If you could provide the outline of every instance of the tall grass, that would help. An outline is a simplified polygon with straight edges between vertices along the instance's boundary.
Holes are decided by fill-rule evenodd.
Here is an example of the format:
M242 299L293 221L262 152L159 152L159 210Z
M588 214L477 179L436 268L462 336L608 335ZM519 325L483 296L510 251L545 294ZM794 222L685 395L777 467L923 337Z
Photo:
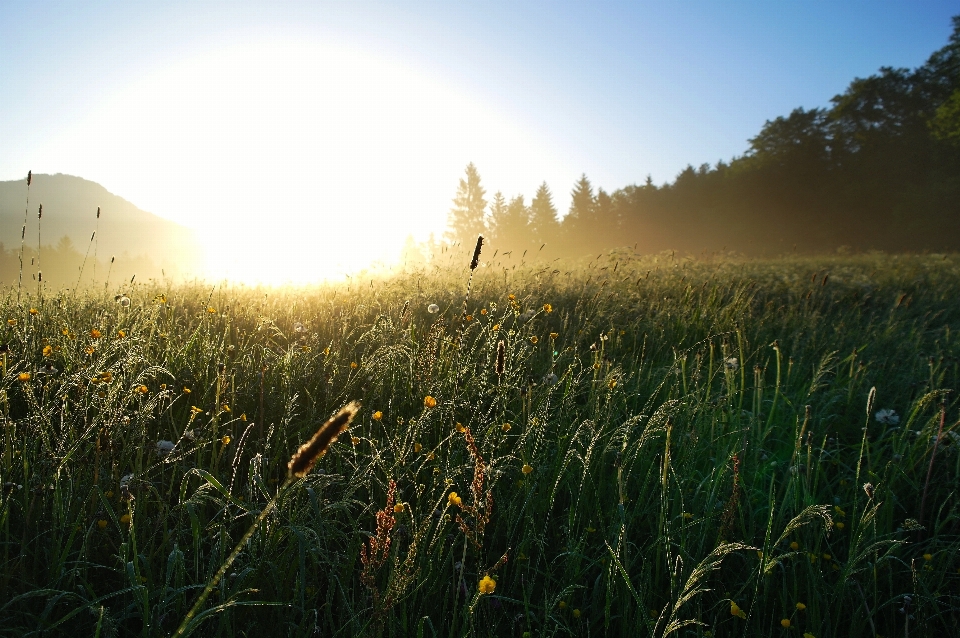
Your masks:
M0 601L0 635L171 635L255 521L262 518L188 628L197 635L582 636L905 635L949 635L957 631L960 570L956 489L960 472L957 419L960 264L955 256L869 256L760 262L704 262L614 254L584 264L523 265L493 260L472 271L469 307L462 309L469 257L389 277L290 291L236 287L125 285L126 306L105 291L46 299L31 315L8 288L1 305L5 327L0 406L3 415ZM313 472L288 484L287 460L324 420L355 398L363 405L352 425Z

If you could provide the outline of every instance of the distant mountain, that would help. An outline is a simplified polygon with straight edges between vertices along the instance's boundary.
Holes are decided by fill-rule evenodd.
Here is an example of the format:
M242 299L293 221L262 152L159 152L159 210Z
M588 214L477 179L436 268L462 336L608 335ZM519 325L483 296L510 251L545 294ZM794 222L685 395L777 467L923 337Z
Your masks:
M40 222L41 242L44 247L68 245L61 239L66 237L77 252L84 255L89 245L91 261L95 250L99 262L106 263L115 255L120 268L124 262L150 263L170 276L190 275L199 261L199 247L192 230L142 210L130 202L108 191L99 184L76 176L35 174L30 187L25 242L28 251L36 251L38 238L38 208L43 204L43 216ZM8 251L19 251L26 205L27 185L25 178L17 181L0 181L0 245ZM91 236L96 229L96 237L91 247ZM101 212L98 226L97 213L98 206Z

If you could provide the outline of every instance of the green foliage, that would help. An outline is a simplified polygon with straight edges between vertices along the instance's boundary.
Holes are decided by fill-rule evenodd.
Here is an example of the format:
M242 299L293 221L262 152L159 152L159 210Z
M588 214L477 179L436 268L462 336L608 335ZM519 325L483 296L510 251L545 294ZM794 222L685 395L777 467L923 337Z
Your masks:
M518 255L483 264L475 272L467 320L461 320L467 265L414 269L391 278L298 290L130 286L127 303L109 294L16 299L16 289L5 293L0 413L2 417L0 531L0 635L170 635L255 520L263 518L189 626L199 635L692 635L775 635L783 622L815 636L901 635L956 634L959 541L956 485L960 476L956 394L960 373L960 263L955 256L794 259L773 262L697 261L613 254L596 261L547 269L518 265ZM311 474L282 490L290 456L324 420L353 398L362 402L362 412ZM504 373L494 371L499 342L504 344Z

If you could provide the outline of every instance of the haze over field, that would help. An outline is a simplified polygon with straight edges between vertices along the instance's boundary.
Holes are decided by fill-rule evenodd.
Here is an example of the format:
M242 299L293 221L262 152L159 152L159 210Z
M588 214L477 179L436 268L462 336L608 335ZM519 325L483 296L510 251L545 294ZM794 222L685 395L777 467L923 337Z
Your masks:
M773 9L751 3L704 2L686 6L639 7L632 3L450 6L441 3L337 5L307 3L204 5L177 3L130 8L108 1L81 8L53 2L0 7L0 89L7 98L0 107L0 180L23 180L25 174L69 174L93 181L144 210L193 229L206 256L201 275L242 281L307 282L431 252L409 243L461 239L482 227L501 250L575 253L628 245L644 252L672 249L691 252L730 250L767 255L793 251L871 250L956 250L960 163L955 145L957 32L951 37L952 2L780 3ZM483 219L450 229L452 200L469 163L473 163ZM4 219L21 215L25 204L15 198ZM535 198L542 207L539 223L531 206ZM51 242L65 234L51 228Z

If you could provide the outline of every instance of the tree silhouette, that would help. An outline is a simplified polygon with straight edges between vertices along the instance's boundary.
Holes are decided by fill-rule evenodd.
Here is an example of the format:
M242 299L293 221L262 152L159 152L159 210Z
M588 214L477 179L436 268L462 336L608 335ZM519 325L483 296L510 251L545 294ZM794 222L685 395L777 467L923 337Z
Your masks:
M445 235L446 239L471 247L475 244L477 237L485 232L486 226L484 217L487 203L484 197L485 191L481 185L479 173L472 162L465 167L466 178L461 178L456 195L453 201L454 206L450 211L448 217L448 229Z
M558 212L552 201L552 194L544 181L539 187L531 203L530 210L530 223L533 242L538 245L551 244L558 239L559 227Z

